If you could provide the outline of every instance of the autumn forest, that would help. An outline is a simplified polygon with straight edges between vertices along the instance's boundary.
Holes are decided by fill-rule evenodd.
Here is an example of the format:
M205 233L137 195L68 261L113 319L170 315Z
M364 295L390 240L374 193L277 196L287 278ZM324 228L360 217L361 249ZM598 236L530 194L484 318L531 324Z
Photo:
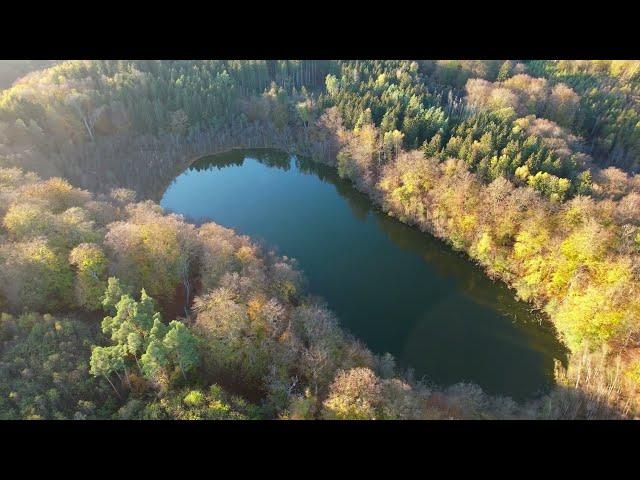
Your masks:
M620 60L147 60L0 61L0 419L288 420L481 419L634 419L640 410L640 61ZM213 217L186 215L160 205L181 174L195 175L199 159L236 150L282 152L286 160L266 158L235 171L240 176L280 167L283 174L272 181L289 182L289 157L300 175L313 173L350 201L351 210L367 204L356 225L376 212L379 228L411 230L388 234L403 249L423 252L414 262L434 263L419 247L437 241L461 263L478 270L496 302L530 312L563 350L562 359L548 358L551 386L519 399L462 377L447 385L415 371L411 362L363 339L349 315L367 306L334 298L312 262L298 261L290 251ZM427 290L399 300L390 287L384 314L391 330L408 315L400 303L429 298ZM323 272L338 269L341 256L356 256L358 247L342 252L338 244ZM220 176L238 162L202 168ZM306 183L289 187L297 194L324 186ZM410 358L418 358L426 345L416 345ZM449 306L437 312L446 324Z

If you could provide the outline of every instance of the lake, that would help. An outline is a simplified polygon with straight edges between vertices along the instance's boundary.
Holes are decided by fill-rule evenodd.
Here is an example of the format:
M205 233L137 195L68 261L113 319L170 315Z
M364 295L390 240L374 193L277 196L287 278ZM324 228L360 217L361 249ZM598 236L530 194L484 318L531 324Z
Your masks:
M380 211L348 182L339 178L335 169L278 151L268 150L235 150L224 154L202 158L175 179L163 195L161 205L168 211L179 213L196 222L211 220L249 236L281 254L297 259L308 280L308 290L323 297L340 320L341 325L378 354L388 352L394 355L399 365L413 370L416 378L424 377L430 382L444 386L463 381L478 383L487 393L505 395L521 400L543 393L553 384L554 359L565 360L565 352L549 322L526 303L515 300L514 293L503 284L491 281L478 266L434 237L403 224Z

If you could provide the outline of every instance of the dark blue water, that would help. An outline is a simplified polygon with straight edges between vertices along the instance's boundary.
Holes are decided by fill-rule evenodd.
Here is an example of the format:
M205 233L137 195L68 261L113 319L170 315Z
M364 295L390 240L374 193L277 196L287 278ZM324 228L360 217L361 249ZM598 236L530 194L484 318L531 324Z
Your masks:
M211 220L259 240L283 254L297 259L309 282L309 291L323 296L340 319L342 325L377 353L392 352L401 366L413 368L417 377L423 376L435 383L446 385L461 381L476 382L488 392L522 399L545 391L553 382L553 359L564 358L563 349L549 325L525 303L516 301L505 285L490 281L477 266L436 239L403 224L375 209L369 200L336 175L333 169L271 150L237 151L200 160L176 179L164 194L161 203L167 210L181 213L195 221Z

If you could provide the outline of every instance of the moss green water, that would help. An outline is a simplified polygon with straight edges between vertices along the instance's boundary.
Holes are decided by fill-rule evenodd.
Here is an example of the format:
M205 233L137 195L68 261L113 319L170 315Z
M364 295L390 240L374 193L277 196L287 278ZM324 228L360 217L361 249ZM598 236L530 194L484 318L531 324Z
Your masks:
M276 151L266 150L245 150L204 158L176 178L162 198L161 206L197 222L211 220L254 238L283 254L297 259L308 280L310 291L323 297L341 321L341 325L377 353L391 352L402 367L411 367L417 376L442 385L465 381L477 383L488 392L523 399L545 391L553 382L553 359L564 359L564 350L552 329L528 304L516 301L508 288L487 278L479 267L438 240L407 226L377 210L367 198L337 176L334 169Z

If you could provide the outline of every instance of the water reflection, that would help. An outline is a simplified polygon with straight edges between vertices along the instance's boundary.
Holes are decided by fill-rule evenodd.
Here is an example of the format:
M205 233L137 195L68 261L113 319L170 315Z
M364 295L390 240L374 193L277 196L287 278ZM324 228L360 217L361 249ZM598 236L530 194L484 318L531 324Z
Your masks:
M435 383L448 384L464 380L478 383L489 392L510 395L518 399L533 395L548 388L553 383L553 362L555 358L564 360L565 352L549 323L526 303L517 301L506 285L489 280L479 267L435 238L406 225L383 213L349 183L339 178L335 169L277 151L268 150L238 151L199 160L166 191L162 203L166 208L197 218L208 218L279 247L281 253L296 257L310 282L310 290L323 296L338 315L343 325L378 353L391 352L403 366L414 368L418 376L425 375Z

